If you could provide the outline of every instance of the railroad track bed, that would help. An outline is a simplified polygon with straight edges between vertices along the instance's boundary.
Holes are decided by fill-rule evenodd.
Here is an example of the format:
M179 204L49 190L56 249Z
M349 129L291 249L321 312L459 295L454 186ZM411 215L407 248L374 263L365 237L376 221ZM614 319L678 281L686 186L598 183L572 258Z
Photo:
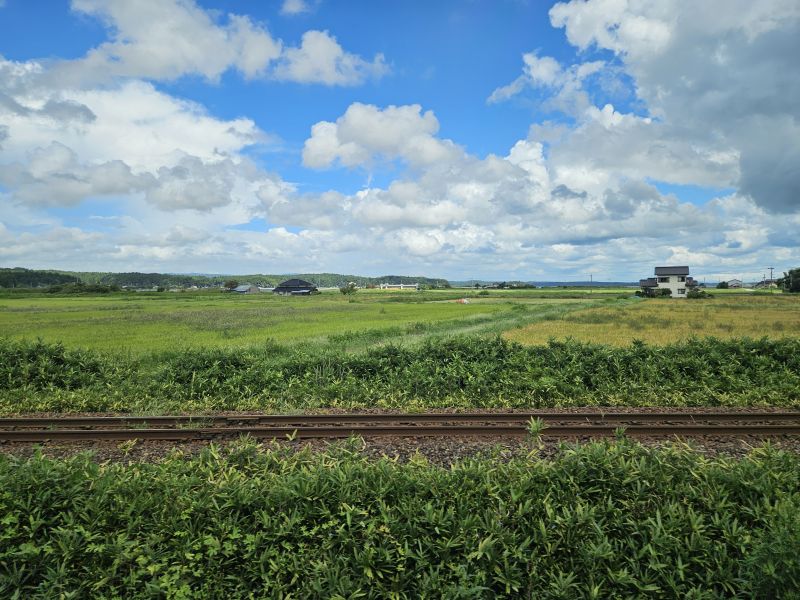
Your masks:
M498 437L521 438L530 436L530 419L537 418L542 426L538 431L542 436L561 438L590 438L624 434L633 437L669 437L726 436L753 437L800 436L800 411L740 412L736 411L678 412L633 412L580 411L576 412L452 413L391 414L375 413L284 415L240 414L189 416L85 416L0 418L0 442L23 442L129 440L194 441L236 437L247 435L260 439L329 439L359 435L365 437Z
M327 451L331 444L347 444L371 459L386 457L401 461L422 459L446 467L459 460L488 454L499 461L534 450L545 459L563 452L562 443L584 442L601 437L608 439L625 429L625 435L645 445L656 446L675 443L677 426L753 425L791 427L800 426L800 412L771 409L742 411L689 409L668 413L662 409L593 409L500 413L489 411L470 413L443 412L409 415L373 411L354 414L298 415L274 415L231 413L195 416L160 417L123 415L29 415L0 420L0 432L48 431L37 441L0 441L0 453L23 458L37 452L56 458L65 458L88 450L100 462L155 462L176 452L188 456L200 452L214 442L223 452L237 444L243 429L283 427L283 431L261 432L264 447L293 451L309 448L313 451ZM677 436L705 455L742 456L766 442L784 450L800 453L800 434L762 430L704 434L696 430ZM400 434L370 435L353 429L375 424L382 420L384 425L417 427L416 431L403 430ZM300 437L298 426L335 428L336 437ZM439 435L421 427L466 425L480 429L451 435ZM535 443L528 437L527 424L531 416L541 418L547 427ZM673 426L673 430L646 434L636 427ZM571 435L557 435L556 426L582 427ZM76 430L75 437L56 439L55 431ZM156 430L162 438L145 437L144 429ZM359 434L356 440L342 440L353 433ZM506 434L501 427L514 427L512 434ZM409 423L411 417L427 421ZM102 430L104 438L91 435ZM247 431L252 437L258 437L257 432ZM207 429L223 430L215 434ZM113 430L122 430L118 438Z

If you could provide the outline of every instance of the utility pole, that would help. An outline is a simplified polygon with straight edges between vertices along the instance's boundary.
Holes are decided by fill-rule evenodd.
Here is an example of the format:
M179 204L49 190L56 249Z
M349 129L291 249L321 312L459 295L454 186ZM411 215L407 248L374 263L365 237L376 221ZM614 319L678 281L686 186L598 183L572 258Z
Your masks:
M590 274L590 294L592 294L593 282L593 274Z

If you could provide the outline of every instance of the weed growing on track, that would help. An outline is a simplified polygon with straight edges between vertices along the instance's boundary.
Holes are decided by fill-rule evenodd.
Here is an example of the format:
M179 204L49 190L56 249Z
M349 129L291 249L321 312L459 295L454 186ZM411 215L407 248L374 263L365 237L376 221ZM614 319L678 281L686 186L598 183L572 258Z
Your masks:
M57 462L38 455L28 460L0 457L0 597L173 597L418 598L422 597L475 598L789 598L800 586L800 458L765 447L742 459L706 459L684 446L655 450L621 440L564 448L552 462L519 456L504 464L492 459L472 459L445 470L417 461L402 465L387 459L370 461L348 443L320 454L275 447L264 450L247 441L222 450L212 446L194 459L179 455L156 464L97 464L85 455Z
M7 341L0 343L0 414L37 411L116 411L146 413L222 410L291 410L380 407L409 410L438 407L547 407L581 405L655 406L736 406L759 405L800 406L800 339L695 339L667 346L650 346L640 342L622 348L569 341L527 347L498 338L464 338L428 339L413 347L386 345L361 353L346 353L332 347L264 345L256 348L191 350L131 358L67 349L59 345Z

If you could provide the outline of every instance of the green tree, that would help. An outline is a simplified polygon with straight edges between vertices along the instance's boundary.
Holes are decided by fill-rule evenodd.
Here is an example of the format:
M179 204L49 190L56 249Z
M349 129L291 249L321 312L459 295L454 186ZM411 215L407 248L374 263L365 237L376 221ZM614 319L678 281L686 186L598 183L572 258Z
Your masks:
M786 292L795 293L800 293L800 268L796 268L788 271L789 272L784 272L784 277L777 281L778 285Z
M355 282L351 281L344 285L339 288L339 291L344 295L350 295L355 293L358 289Z
M233 280L228 280L224 283L224 287L229 290L232 290L236 288L239 284L238 280L235 280L231 279Z
M719 282L716 287L718 289L727 289L730 287L729 286L727 281L721 281L723 282Z

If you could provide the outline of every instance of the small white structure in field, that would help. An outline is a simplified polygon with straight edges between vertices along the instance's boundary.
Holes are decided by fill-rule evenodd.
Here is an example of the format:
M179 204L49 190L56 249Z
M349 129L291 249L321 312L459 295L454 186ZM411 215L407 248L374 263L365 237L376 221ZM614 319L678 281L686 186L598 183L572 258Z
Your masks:
M380 289L398 289L402 290L407 289L412 289L419 290L419 283L411 284L400 284L380 283Z
M694 280L689 276L689 266L665 266L661 267L655 267L655 277L640 280L640 287L645 296L655 296L668 295L673 298L686 298L687 288L693 287L695 284ZM669 290L668 294L660 290Z

